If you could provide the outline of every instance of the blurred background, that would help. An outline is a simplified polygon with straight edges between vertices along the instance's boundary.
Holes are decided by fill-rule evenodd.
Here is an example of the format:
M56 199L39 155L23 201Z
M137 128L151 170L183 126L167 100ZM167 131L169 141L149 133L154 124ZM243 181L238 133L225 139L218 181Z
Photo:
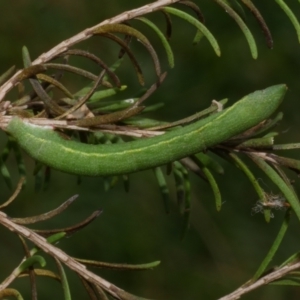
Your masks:
M225 175L217 176L224 202L221 212L216 211L213 195L208 185L199 178L191 174L192 190L192 206L191 227L184 239L180 239L183 221L175 204L174 182L172 176L167 177L172 198L170 215L165 213L161 195L152 170L130 175L130 193L125 192L121 181L111 190L105 193L102 178L83 178L78 186L76 177L53 170L51 180L46 191L34 192L33 160L25 156L28 175L26 188L12 205L4 211L13 217L30 216L51 210L76 193L80 196L65 213L42 225L38 228L58 228L70 225L81 220L97 209L103 209L102 215L87 228L60 242L59 247L72 256L110 262L135 264L161 260L161 265L151 271L134 272L126 271L96 270L96 273L120 287L134 294L153 299L216 299L232 291L251 278L270 247L281 225L284 215L284 211L274 211L274 217L268 225L261 214L252 215L251 210L258 198L248 181L239 170L220 160L225 169ZM173 34L171 42L175 56L175 68L170 70L167 65L165 54L159 40L147 28L136 21L131 23L145 33L155 45L168 76L158 91L147 100L148 105L160 102L165 104L164 109L148 115L158 119L172 121L188 116L209 106L212 99L222 99L228 97L231 104L248 93L277 83L286 83L289 89L281 109L285 114L278 130L283 134L277 139L278 143L299 141L300 48L295 31L287 17L274 1L255 1L263 14L273 34L274 50L268 49L260 29L250 13L246 12L247 18L258 45L259 56L257 60L252 59L244 36L234 21L214 2L196 0L206 18L206 24L221 45L222 56L218 58L207 41L203 39L197 47L191 44L196 30L184 21L173 18ZM87 28L124 11L147 4L145 0L122 1L118 0L45 0L9 1L1 0L0 5L0 62L0 74L14 64L22 68L21 47L26 44L33 60L60 42ZM22 248L17 236L0 226L0 283L23 258ZM279 264L300 249L299 235L300 231L299 223L293 215L288 232L272 264ZM245 296L244 299L299 299L300 293L299 288L270 286L261 288ZM110 41L96 37L75 46L84 50L90 51L112 63L116 59L117 47ZM63 299L61 288L57 282L38 278L39 299ZM132 43L146 77L146 85L150 86L155 78L152 62L149 56L140 44ZM128 60L120 70L121 82L129 87L124 96L130 96L140 89L133 69ZM86 295L76 276L67 270L74 299L87 299ZM28 278L16 280L13 286L22 292L25 299L31 297ZM266 191L277 194L276 188L252 165L252 169ZM5 201L12 193L0 179L1 202ZM10 157L9 166L15 185L18 179L15 161ZM76 90L86 82L75 78L67 84L70 89ZM155 12L149 17L163 28L163 16ZM299 2L287 1L295 12L299 12ZM290 157L299 158L299 151L284 153ZM296 182L295 187L299 189L299 181L294 174L288 173ZM5 134L1 133L1 150L5 144ZM52 258L47 258L48 267L53 265ZM8 98L14 99L15 93L10 93Z

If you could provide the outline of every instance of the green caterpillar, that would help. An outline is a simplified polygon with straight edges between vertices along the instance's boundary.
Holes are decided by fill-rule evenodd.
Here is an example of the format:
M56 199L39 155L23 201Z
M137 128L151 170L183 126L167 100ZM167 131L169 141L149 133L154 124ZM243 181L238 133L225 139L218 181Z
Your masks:
M101 145L91 145L62 139L54 130L33 125L16 117L9 122L7 130L17 141L20 146L31 156L35 159L51 167L61 171L79 175L100 176L116 175L130 173L159 166L180 159L207 149L245 131L266 119L275 111L281 102L287 89L286 85L281 84L270 87L266 89L249 94L230 107L191 124L156 137L141 139L121 144Z

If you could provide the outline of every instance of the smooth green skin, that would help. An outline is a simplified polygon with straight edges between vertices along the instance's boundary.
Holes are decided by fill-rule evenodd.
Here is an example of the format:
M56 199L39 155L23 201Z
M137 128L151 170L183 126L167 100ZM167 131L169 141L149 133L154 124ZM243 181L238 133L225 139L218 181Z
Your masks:
M249 94L227 109L191 124L156 137L141 139L125 143L104 145L90 145L77 142L64 140L54 131L48 128L39 127L23 121L19 118L13 118L6 129L17 141L20 146L33 158L49 166L61 171L79 175L98 176L104 176L124 174L151 168L172 162L207 149L245 131L266 119L275 111L281 102L287 89L286 85L276 85L266 89Z

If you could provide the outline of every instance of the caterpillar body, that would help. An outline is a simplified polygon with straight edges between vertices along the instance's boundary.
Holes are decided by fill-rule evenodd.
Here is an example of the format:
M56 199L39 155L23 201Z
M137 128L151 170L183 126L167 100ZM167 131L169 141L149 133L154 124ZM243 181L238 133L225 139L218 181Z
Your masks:
M281 102L287 89L285 84L270 87L247 95L230 107L222 111L183 127L152 138L146 138L120 144L100 145L91 145L73 141L64 140L53 129L33 125L17 117L13 118L7 126L7 130L17 141L20 146L33 158L51 167L61 171L79 175L96 176L104 176L124 174L147 169L166 164L171 162L205 150L247 130L269 117L277 108Z

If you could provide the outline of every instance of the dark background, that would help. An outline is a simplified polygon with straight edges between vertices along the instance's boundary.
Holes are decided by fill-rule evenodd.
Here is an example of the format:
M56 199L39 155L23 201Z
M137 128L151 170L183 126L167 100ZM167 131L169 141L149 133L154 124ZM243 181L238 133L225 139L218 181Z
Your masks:
M60 242L59 246L73 256L103 261L133 264L161 260L161 265L151 271L138 272L101 270L95 272L118 286L134 294L155 299L216 299L232 291L251 278L269 249L279 229L284 215L283 211L275 211L275 217L269 225L265 223L262 214L251 215L251 209L258 198L243 174L222 160L226 173L217 177L222 192L224 204L221 213L216 212L212 193L208 185L191 175L193 204L191 227L184 240L179 240L183 220L177 211L172 177L168 178L173 200L171 214L165 215L159 190L152 170L132 175L130 193L125 192L120 181L113 190L105 193L102 178L84 178L79 186L75 176L54 171L47 191L34 193L33 161L25 155L28 174L28 180L26 188L11 207L5 211L11 216L16 217L35 215L54 208L74 194L80 194L79 199L62 215L39 227L56 228L70 225L82 219L98 208L103 208L103 213L93 224L67 239ZM281 109L286 114L278 130L284 132L278 139L278 143L299 141L299 94L299 54L300 48L295 31L287 17L274 2L263 3L256 1L273 33L274 50L267 49L260 29L247 11L247 18L258 45L259 56L257 60L252 59L245 39L235 22L219 7L211 1L197 1L206 18L206 25L218 39L222 52L221 58L216 57L207 41L203 40L198 46L192 46L192 40L195 30L189 24L174 18L174 30L171 42L175 56L175 70L167 69L165 55L156 37L136 21L132 23L149 35L158 50L164 67L169 72L164 85L148 100L148 104L164 102L165 108L149 116L171 121L188 116L208 106L212 99L230 98L231 104L247 93L278 83L285 83L290 87ZM21 47L25 44L29 49L32 59L82 30L123 11L147 4L145 0L134 1L96 0L0 1L0 73L14 64L22 68ZM0 282L4 279L23 257L21 245L18 239L4 228L0 228ZM299 223L293 215L290 227L282 245L272 263L279 264L299 249ZM296 287L273 287L262 288L244 297L244 299L298 299L300 293ZM89 51L96 51L99 56L113 62L115 45L100 38L94 38L76 46ZM63 299L59 283L46 279L38 279L40 299ZM149 86L154 80L153 67L148 54L136 42L135 51L138 55ZM127 95L139 88L132 67L126 62L121 71L123 84L129 85ZM85 299L86 295L76 276L67 270L74 299ZM28 279L19 279L11 286L21 290L26 300L30 297ZM254 172L266 190L276 194L278 190L252 165ZM5 201L12 193L0 179L1 201ZM18 178L15 162L11 158L9 166L15 184ZM75 90L85 82L75 79L68 85ZM163 20L159 13L151 14L151 19L161 24ZM289 1L295 12L299 12L299 3ZM5 136L2 132L0 146L4 145ZM299 157L299 151L293 151L290 156ZM52 258L47 258L48 266L53 266ZM299 180L291 173L296 182L297 189Z

